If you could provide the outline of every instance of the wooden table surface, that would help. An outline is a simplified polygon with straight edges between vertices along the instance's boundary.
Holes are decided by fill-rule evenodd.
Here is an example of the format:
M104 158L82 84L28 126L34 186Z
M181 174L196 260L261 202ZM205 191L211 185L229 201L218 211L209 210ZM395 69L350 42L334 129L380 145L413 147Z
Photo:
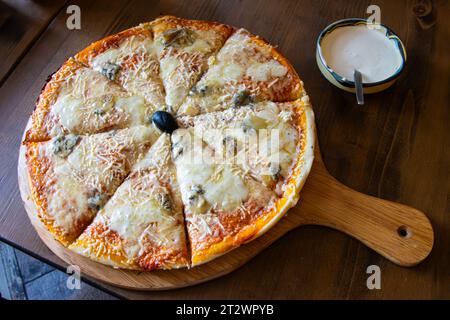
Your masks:
M163 14L212 20L243 27L277 45L294 66L304 81L315 110L320 145L327 168L340 181L361 192L413 206L427 213L435 229L435 247L428 259L415 268L398 267L344 234L321 227L303 227L289 233L240 269L217 280L185 289L160 292L138 292L99 285L123 297L155 299L233 298L326 299L435 299L450 298L450 28L450 1L394 1L254 0L204 1L200 0L132 1L69 1L81 7L81 30L68 30L66 24L68 3L61 1L24 1L3 1L11 10L0 26L0 238L63 268L65 264L51 253L38 238L25 213L17 185L17 159L21 135L47 76L53 72L69 57L93 41ZM321 30L335 20L350 17L367 17L366 9L370 3L380 5L382 22L393 28L404 42L408 53L408 66L398 83L386 91L366 98L366 107L357 107L354 96L336 89L323 78L315 64L315 42ZM367 290L368 265L378 265L381 270L381 290Z

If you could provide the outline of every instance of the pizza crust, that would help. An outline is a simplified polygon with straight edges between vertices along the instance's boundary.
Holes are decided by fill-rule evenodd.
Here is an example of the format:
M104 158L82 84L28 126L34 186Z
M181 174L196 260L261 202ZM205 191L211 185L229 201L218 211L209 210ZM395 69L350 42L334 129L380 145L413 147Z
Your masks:
M51 139L50 133L50 129L47 123L48 116L51 106L56 100L59 93L59 89L58 82L65 78L70 74L74 72L80 68L80 66L74 59L70 59L61 66L59 70L49 77L39 97L33 113L31 117L31 124L25 135L24 142L39 141L45 141Z
M160 110L165 109L164 92L163 84L160 78L160 68L154 43L153 28L153 23L143 23L136 27L128 29L117 34L109 36L94 43L75 55L75 59L99 72L103 73L107 77L124 87L127 91L137 95L142 95L155 109Z
M166 92L166 104L173 112L177 112L180 105L187 95L192 86L197 82L206 69L208 58L216 53L222 46L233 30L233 28L222 24L206 21L188 20L170 16L166 16L152 22L152 28L154 32L155 43L161 69L161 76Z
M298 124L304 131L304 143L293 167L290 176L287 180L287 186L282 197L278 199L274 206L265 211L253 224L231 237L226 238L219 242L213 244L206 249L193 254L191 260L192 266L203 264L216 258L243 244L253 240L266 232L278 222L290 208L296 205L300 197L300 192L309 174L312 167L314 157L315 135L315 128L314 115L307 96L304 96L297 106L297 110L301 111L301 115L298 119Z
M179 192L174 168L170 158L171 149L170 138L167 134L163 134L150 149L143 159L136 164L128 177L117 190L113 196L98 214L92 223L75 242L68 248L98 262L111 265L118 268L152 270L157 269L171 269L189 266L189 262L183 218L181 198Z
M192 89L190 94L181 106L178 115L195 115L224 110L242 105L247 100L253 102L270 101L277 102L292 101L300 98L306 94L301 81L292 65L272 46L258 36L253 35L245 29L238 29L229 37L216 56L209 60L209 69Z
M153 129L141 126L107 133L81 137L70 136L72 143L67 140L62 142L57 138L44 142L33 142L25 144L27 165L32 198L36 204L38 217L54 236L58 240L66 246L73 242L90 223L101 206L109 199L131 170L131 166L141 157L155 139L156 134Z
M68 134L86 135L130 127L137 125L148 124L151 116L155 109L140 96L130 94L124 90L117 84L108 80L101 74L81 64L73 59L69 59L51 78L45 87L39 99L35 110L32 116L32 125L26 134L25 142L33 142L45 141L58 136Z
M133 36L139 36L139 35L153 39L153 34L147 22L136 27L131 28L120 32L116 34L108 36L102 39L91 44L87 47L75 55L75 59L88 66L92 59L110 49L119 47L120 43L126 39Z

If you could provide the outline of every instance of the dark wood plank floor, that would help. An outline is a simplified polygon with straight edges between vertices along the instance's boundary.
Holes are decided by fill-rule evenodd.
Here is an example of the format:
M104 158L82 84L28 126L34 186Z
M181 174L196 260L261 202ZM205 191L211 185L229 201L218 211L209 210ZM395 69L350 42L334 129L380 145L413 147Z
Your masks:
M59 0L55 1L41 1L37 2L31 1L20 1L9 0L0 2L3 19L0 19L1 27L1 31L0 52L2 52L2 58L0 61L0 84L2 84L28 50L37 40L40 35L44 32L48 25L64 6L66 1Z
M11 300L66 300L70 299L85 300L109 300L117 298L83 282L81 282L79 289L70 289L67 285L68 276L67 274L12 247L0 241L0 297Z
M408 54L408 66L398 83L386 92L367 97L367 105L362 108L356 105L354 97L331 86L321 75L315 63L315 41L321 30L335 20L348 17L367 17L365 8L374 1L358 0L286 0L274 1L264 0L246 1L236 0L98 1L78 0L82 15L82 29L70 31L66 27L67 15L63 7L54 17L49 12L44 29L10 67L0 89L0 198L0 236L55 263L63 265L40 241L30 224L21 203L17 184L16 163L21 134L45 79L68 57L103 36L154 18L161 14L172 14L184 17L214 20L246 28L273 43L289 58L304 81L312 100L316 116L320 146L329 171L343 183L362 192L413 206L427 213L433 223L436 234L435 248L428 260L414 268L401 268L387 261L355 240L332 230L316 227L305 227L291 232L236 272L208 283L185 289L163 292L136 292L104 286L128 298L244 298L361 299L420 298L429 299L450 298L450 165L450 40L450 2L445 0L436 1L378 0L381 11L382 22L392 27L404 41ZM366 267L373 264L378 265L382 273L382 290L368 290L366 286ZM418 18L417 13L424 3L432 5L433 11L425 18Z

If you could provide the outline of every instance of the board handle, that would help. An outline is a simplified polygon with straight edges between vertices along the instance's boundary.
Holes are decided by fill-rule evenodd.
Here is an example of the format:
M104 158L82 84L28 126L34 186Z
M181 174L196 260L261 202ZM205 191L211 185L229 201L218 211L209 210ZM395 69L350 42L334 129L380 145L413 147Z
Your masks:
M308 180L313 182L315 188L322 191L319 197L302 196L300 207L304 208L301 224L321 225L333 228L343 232L357 239L386 258L401 266L413 266L424 260L432 250L434 237L432 225L424 213L411 207L366 195L351 189L338 181L328 173L323 163L315 163L315 169Z

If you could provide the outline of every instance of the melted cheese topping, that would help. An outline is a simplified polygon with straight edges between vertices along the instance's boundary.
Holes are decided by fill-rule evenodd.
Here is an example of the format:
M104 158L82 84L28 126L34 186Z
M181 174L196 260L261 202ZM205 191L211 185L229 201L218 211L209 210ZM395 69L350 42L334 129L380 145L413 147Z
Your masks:
M270 61L263 63L256 62L251 64L246 71L246 75L250 77L254 81L268 81L274 78L283 77L287 72L287 68L279 63L278 61L274 60L270 60Z
M90 60L90 64L94 70L101 72L109 64L114 64L119 66L118 72L114 79L128 91L134 94L141 95L154 106L159 109L164 108L164 90L159 75L160 70L154 43L151 37L144 35L133 35L122 40L118 47L111 48L100 54L95 56Z
M114 63L119 61L123 61L127 57L132 56L137 53L143 54L148 53L154 54L154 44L152 38L141 35L133 35L122 40L119 46L111 48L92 58L90 62L93 68L99 70L101 66L108 62Z
M136 164L128 179L119 187L114 195L94 220L93 225L100 223L120 235L123 250L130 262L149 251L151 247L162 247L183 252L185 245L185 240L181 200L177 187L174 168L171 162L170 153L170 139L168 135L162 135L152 147L144 158ZM171 187L170 190L163 184L168 183Z
M160 37L155 40L159 45L159 58L162 72L161 75L166 91L166 104L176 111L187 95L190 89L198 80L200 76L206 69L208 57L222 46L224 40L223 35L213 30L194 30L194 42L186 46L166 47L162 45Z
M253 94L261 98L266 99L272 97L271 86L288 74L288 69L277 60L273 58L270 46L263 46L251 40L253 36L246 31L242 29L233 34L226 42L217 55L209 60L209 69L196 86L199 88L208 88L207 93L201 96L195 95L188 97L184 104L181 106L179 114L189 115L193 115L199 112L209 112L222 110L231 106L233 94L243 90L248 90ZM260 88L266 92L259 92ZM261 83L265 83L265 86L260 86ZM191 111L196 108L196 112Z
M185 218L191 242L191 249L194 255L196 251L207 248L211 243L207 238L214 239L222 239L227 235L231 235L245 227L245 223L252 223L248 220L248 210L252 210L251 215L255 217L261 209L270 206L274 195L271 191L245 174L242 169L234 165L217 163L214 158L214 151L209 147L196 139L193 129L179 129L172 134L173 152L174 161L177 168L177 174L185 210ZM241 217L236 219L241 220L243 225L230 226L227 222L227 215Z
M53 165L53 174L48 181L49 194L47 196L48 204L47 213L54 218L56 226L61 227L65 232L69 233L80 228L79 221L88 222L93 216L95 212L88 210L88 198L94 193L98 193L106 199L113 193L128 173L134 163L154 138L154 133L152 129L145 127L134 127L136 128L120 130L115 133L104 133L83 138L68 157L67 160L53 154L53 141L44 143L42 156L52 159Z
M150 127L142 126L137 126L129 129L125 129L114 132L110 132L86 137L81 141L79 145L69 156L67 160L72 166L73 171L79 173L77 176L84 181L84 183L100 190L105 189L112 185L120 183L121 177L123 178L146 148L155 138L156 133Z
M177 174L182 194L183 200L188 209L200 213L205 213L212 208L225 211L231 211L240 206L248 197L248 190L245 185L244 180L240 172L233 167L228 165L223 165L216 163L212 150L205 146L200 150L197 149L196 142L193 142L195 138L192 131L186 130L177 130L172 137L173 144L178 144L178 148L182 148L183 153L176 158ZM202 190L196 191L195 189L197 185Z
M291 103L254 102L280 99L273 97L283 95L284 85L291 85L289 69L274 57L271 48L243 29L236 31L225 43L225 35L211 28L207 30L193 30L195 41L183 46L163 46L161 42L149 35L137 34L123 38L118 45L90 58L89 64L92 69L80 67L59 83L59 94L52 108L51 117L55 125L51 136L70 133L86 134L126 127L131 128L83 137L66 159L54 155L50 142L43 144L41 152L53 162L53 172L48 182L48 213L64 232L80 232L93 218L92 227L118 236L112 245L106 237L91 238L89 227L85 230L76 250L88 256L98 258L106 252L112 256L104 258L113 260L112 251L104 249L111 245L115 253L125 253L128 265L139 266L139 259L149 253L155 253L160 268L167 253L185 253L186 248L183 212L191 241L192 255L227 237L236 235L247 227L277 200L297 152L299 138ZM227 111L177 119L181 124L193 128L176 130L171 136L159 133L152 126L143 126L155 110L169 107L180 115L191 115L222 110ZM253 97L243 105L235 105L236 93L246 91ZM105 200L98 209L92 209L91 194L100 194ZM227 153L229 140L234 151L231 163L217 157ZM271 130L277 131L276 137L266 134ZM156 141L147 153L148 146ZM260 148L255 154L255 145Z
M239 31L229 38L214 60L208 72L205 76L203 81L208 85L218 85L222 86L228 83L241 80L245 76L249 76L252 81L268 81L276 77L282 77L288 72L287 68L271 57L270 48L260 46L253 42L250 34L244 31Z
M146 123L153 110L142 97L136 96L131 96L124 91L117 85L109 81L104 77L92 70L81 66L74 74L71 74L61 82L59 94L52 108L51 113L58 121L58 125L52 127L51 136L55 136L64 132L68 132L79 134L96 133L105 129L125 127L125 125L132 126Z
M196 134L204 139L207 144L214 149L216 154L224 155L224 161L233 164L238 164L245 172L249 172L253 177L269 186L278 182L279 176L285 178L289 175L289 172L297 153L298 132L292 121L292 105L285 103L262 102L250 107L242 107L236 110L227 110L223 112L211 113L194 117L179 118L180 123L187 126L192 125ZM277 190L279 194L284 190Z
M149 244L146 243L146 238L151 240L151 246L159 247L161 246L174 249L178 248L181 249L184 244L184 231L182 221L182 211L173 212L162 207L161 203L158 199L158 195L167 194L169 191L160 185L157 178L150 174L135 181L128 180L122 185L114 196L104 209L104 217L109 217L109 228L117 233L125 242L124 249L130 259L134 258L145 253ZM128 192L131 188L132 192Z
M63 165L55 168L56 182L52 187L53 193L49 194L47 211L54 219L55 225L58 226L67 233L74 232L76 221L91 217L88 207L87 197L85 195L85 190L83 185L79 184L77 180L72 177L69 165Z

